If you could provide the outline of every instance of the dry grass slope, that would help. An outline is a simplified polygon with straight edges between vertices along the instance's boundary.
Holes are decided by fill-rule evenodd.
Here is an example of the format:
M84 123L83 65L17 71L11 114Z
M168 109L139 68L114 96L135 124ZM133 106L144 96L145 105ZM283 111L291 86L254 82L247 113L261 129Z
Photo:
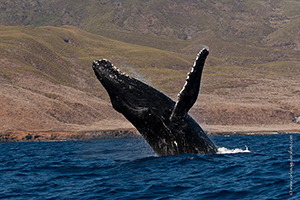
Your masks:
M299 2L295 0L287 1L233 1L223 0L199 2L162 0L156 1L109 1L103 0L69 1L55 0L25 1L1 1L0 28L0 130L79 131L124 128L133 128L128 122L111 108L107 94L96 79L91 68L91 62L96 59L107 58L128 74L150 84L168 94L176 101L176 95L182 86L198 51L206 45L211 49L204 71L199 99L191 112L196 119L208 129L219 130L228 130L254 129L267 130L278 129L277 125L286 130L299 130L299 124L295 124L295 117L300 116L300 73Z

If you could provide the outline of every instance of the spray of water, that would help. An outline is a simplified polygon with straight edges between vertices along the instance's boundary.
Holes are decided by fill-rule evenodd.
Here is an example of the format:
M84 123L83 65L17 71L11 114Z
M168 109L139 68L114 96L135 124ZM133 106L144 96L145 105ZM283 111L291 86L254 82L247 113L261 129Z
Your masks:
M201 45L204 47L202 48L206 48L209 52L209 46L205 45Z
M246 145L245 144L245 148L244 150L242 149L237 148L235 149L228 149L224 147L218 148L218 150L217 154L228 154L243 153L249 153L250 151Z

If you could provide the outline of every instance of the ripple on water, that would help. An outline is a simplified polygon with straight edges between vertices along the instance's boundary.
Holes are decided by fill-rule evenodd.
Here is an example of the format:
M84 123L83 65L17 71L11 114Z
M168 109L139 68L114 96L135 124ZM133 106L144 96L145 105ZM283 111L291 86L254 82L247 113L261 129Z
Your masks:
M290 145L290 137L286 135L266 136L213 137L214 142L220 146L219 150L220 154L211 155L184 154L173 156L156 157L144 140L117 140L35 143L12 143L0 144L2 152L0 156L0 198L9 199L116 199L240 199L299 199L299 158L299 135L293 135L293 159L295 163L293 170L293 196L288 195L290 188L290 156L288 152Z

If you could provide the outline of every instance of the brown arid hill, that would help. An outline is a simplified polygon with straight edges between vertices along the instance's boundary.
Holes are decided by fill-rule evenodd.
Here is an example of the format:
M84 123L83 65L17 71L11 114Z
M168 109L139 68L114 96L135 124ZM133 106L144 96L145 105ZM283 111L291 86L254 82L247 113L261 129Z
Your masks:
M69 135L70 139L74 138L89 139L84 135L99 133L98 139L104 131L133 129L133 127L124 117L112 109L108 96L106 92L93 74L91 64L94 59L107 58L128 74L145 82L166 93L176 101L176 94L181 88L196 56L196 52L202 48L199 42L183 41L175 42L174 46L181 47L181 51L169 51L156 48L122 42L86 32L72 26L55 27L49 26L42 27L24 26L0 26L0 129L2 138L16 138L15 141L31 141L32 139L53 138L51 134L57 134L57 139L62 141L63 135ZM190 113L207 132L219 132L291 131L296 132L300 130L300 124L296 123L300 113L300 70L299 51L286 47L273 47L241 43L230 40L218 39L214 37L202 40L210 43L210 54L207 60L203 76L200 96ZM156 43L160 43L161 38L150 37ZM174 41L165 38L164 42Z
M163 49L169 49L175 42L166 41L162 39L158 41L149 36L158 36L162 38L170 38L196 42L205 41L212 36L224 40L229 40L237 42L244 42L262 44L275 47L285 47L300 50L299 25L299 14L300 4L298 0L275 1L259 0L246 1L236 0L225 0L203 1L186 0L182 1L166 0L149 0L145 1L137 0L87 0L83 1L73 0L2 0L0 3L0 24L7 26L30 25L37 27L44 26L54 26L71 25L92 33L131 43ZM179 46L183 47L182 43L172 50L178 51Z

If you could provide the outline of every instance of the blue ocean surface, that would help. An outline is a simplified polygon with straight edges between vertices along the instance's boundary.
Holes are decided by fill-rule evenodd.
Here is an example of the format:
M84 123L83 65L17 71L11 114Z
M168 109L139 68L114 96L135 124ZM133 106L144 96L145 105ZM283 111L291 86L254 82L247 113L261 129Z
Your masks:
M299 134L291 135L262 135L219 137L211 137L220 149L220 154L211 155L184 154L172 156L157 157L143 139L111 140L85 141L40 142L22 143L0 143L0 199L223 199L300 199L300 191Z

